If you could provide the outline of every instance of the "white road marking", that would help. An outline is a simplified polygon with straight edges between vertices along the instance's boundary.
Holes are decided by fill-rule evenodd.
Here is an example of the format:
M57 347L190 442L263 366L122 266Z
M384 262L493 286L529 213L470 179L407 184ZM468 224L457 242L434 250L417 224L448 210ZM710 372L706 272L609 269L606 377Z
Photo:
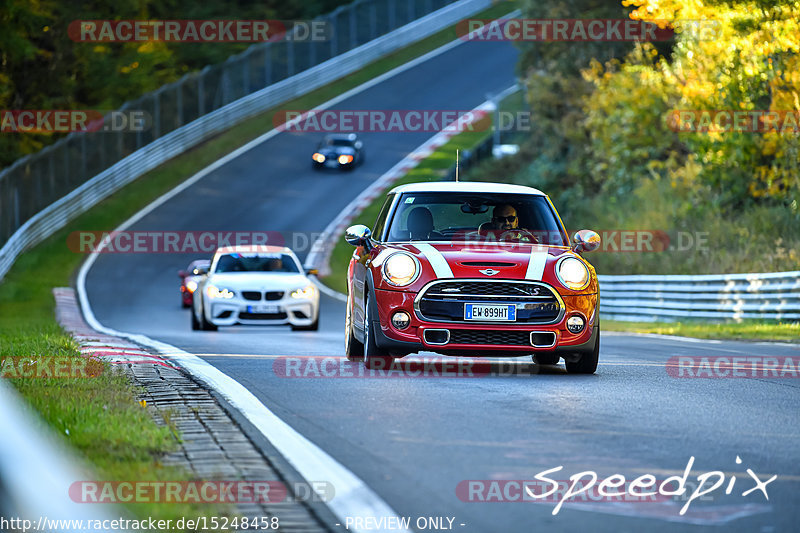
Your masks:
M77 281L77 293L87 322L97 331L126 338L164 353L222 395L252 423L305 479L326 479L336 486L337 496L326 504L341 521L348 517L374 517L397 516L396 512L360 479L329 455L276 416L242 385L197 356L143 335L120 332L104 326L94 316L86 291L86 278L97 257L97 253L92 253L80 268ZM162 205L220 167L282 132L272 129L214 162L146 206L120 225L114 231L124 231ZM468 41L457 39L447 44L343 93L315 108L319 110L325 109L437 56ZM338 300L337 291L321 289ZM104 248L107 243L100 243L98 252Z

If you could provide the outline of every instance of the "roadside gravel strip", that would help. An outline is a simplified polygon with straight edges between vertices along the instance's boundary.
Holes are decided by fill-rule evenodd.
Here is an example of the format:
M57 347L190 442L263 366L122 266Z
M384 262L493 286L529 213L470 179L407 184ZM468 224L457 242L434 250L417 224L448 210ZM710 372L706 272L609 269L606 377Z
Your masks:
M80 343L80 350L84 356L105 361L126 374L134 384L146 390L139 399L144 402L149 413L158 425L170 425L179 432L180 449L161 459L162 464L186 467L196 481L228 482L239 481L254 483L266 482L274 486L281 484L287 488L286 496L279 501L257 502L242 501L235 504L237 514L247 517L278 517L281 530L312 533L331 531L330 524L335 520L308 483L301 479L275 450L267 447L263 455L209 390L196 383L187 373L160 355L155 354L126 339L97 332L84 321L73 288L57 288L53 290L56 301L56 318L60 325ZM311 481L329 497L335 497L335 487Z

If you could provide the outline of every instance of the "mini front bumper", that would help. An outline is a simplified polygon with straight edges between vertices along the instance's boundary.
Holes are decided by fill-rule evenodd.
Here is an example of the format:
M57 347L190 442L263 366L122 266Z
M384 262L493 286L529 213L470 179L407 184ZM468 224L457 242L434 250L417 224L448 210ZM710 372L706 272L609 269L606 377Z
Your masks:
M238 324L249 325L283 325L306 326L310 325L317 319L319 307L319 294L311 298L295 298L287 296L279 300L254 302L237 297L226 299L210 299L205 302L204 311L207 321L217 326L229 326Z
M516 356L539 353L577 354L591 352L594 348L598 327L598 319L596 311L597 294L563 296L565 311L558 322L550 324L516 323L431 322L420 319L414 308L415 293L385 290L376 290L375 295L379 319L375 324L376 344L391 353L398 356L421 351L431 351L449 355L488 356ZM409 326L401 331L391 324L391 315L401 310L406 312L412 317ZM567 319L576 315L582 316L587 324L579 334L572 334L566 327Z

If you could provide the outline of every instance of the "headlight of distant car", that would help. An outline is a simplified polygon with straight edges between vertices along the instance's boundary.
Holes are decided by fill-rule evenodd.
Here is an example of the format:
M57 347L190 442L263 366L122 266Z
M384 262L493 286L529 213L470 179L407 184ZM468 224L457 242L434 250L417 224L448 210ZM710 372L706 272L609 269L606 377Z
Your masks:
M340 155L338 159L339 164L343 164L342 165L350 163L354 160L354 156L350 155Z
M189 281L186 283L186 287L188 291L193 293L197 288L198 285L196 281Z
M398 252L389 256L384 263L383 268L383 275L385 280L392 285L397 286L406 286L414 282L419 275L420 271L420 267L418 261L412 256L406 253Z
M210 284L206 288L206 292L208 297L212 299L217 299L215 298L224 299L229 299L234 297L234 292L226 288L220 288Z
M557 271L557 275L562 285L572 290L581 290L587 287L589 283L589 271L585 264L577 258L571 257L567 257L558 264Z
M312 158L315 162L320 163L320 164L325 162L326 158L323 154L318 153L314 153L312 157Z
M315 295L316 289L313 284L302 288L299 288L291 292L290 295L293 298L302 298L306 299L311 298Z

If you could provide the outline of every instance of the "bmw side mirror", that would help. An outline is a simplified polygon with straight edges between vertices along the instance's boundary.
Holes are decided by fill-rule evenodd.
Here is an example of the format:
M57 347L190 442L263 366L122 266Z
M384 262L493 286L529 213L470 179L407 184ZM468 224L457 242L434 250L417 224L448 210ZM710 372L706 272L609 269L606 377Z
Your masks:
M596 232L589 230L580 230L573 235L573 250L577 253L594 251L601 245L601 238Z
M369 241L371 235L371 231L367 226L361 225L355 225L350 227L346 230L345 237L346 242L354 246L365 246L368 250L370 246Z

